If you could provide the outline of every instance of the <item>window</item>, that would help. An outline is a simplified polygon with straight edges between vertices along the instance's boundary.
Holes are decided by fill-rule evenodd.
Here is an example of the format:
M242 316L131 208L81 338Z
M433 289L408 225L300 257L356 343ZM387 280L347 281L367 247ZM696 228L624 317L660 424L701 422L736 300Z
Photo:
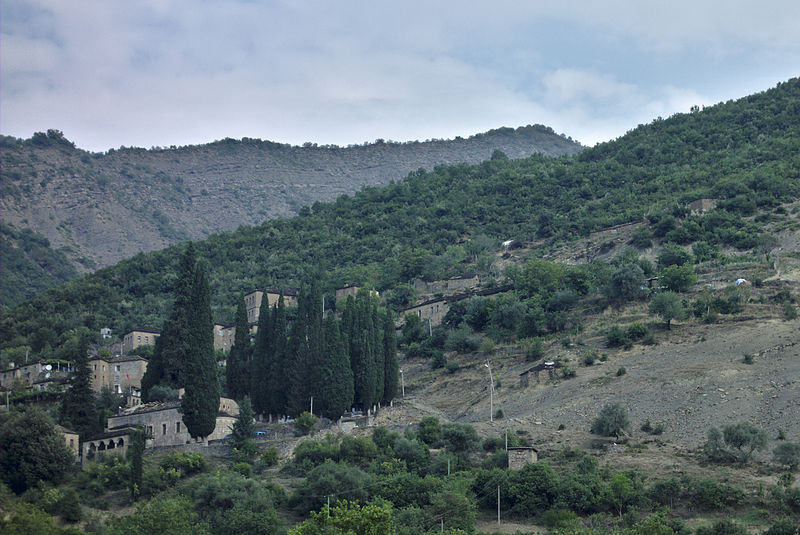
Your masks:
M94 364L93 367L93 368L96 372L97 368L97 364Z
M148 424L147 429L148 436L152 436L153 434L153 426L149 425Z
M149 336L145 336L145 343L149 343Z
M167 425L166 423L162 423L162 435L166 435L167 431Z
M176 423L176 433L180 433L181 422L179 421L177 422Z
M141 335L138 335L137 338L137 342L141 342Z
M116 372L120 372L121 368L121 365L115 365L115 370Z

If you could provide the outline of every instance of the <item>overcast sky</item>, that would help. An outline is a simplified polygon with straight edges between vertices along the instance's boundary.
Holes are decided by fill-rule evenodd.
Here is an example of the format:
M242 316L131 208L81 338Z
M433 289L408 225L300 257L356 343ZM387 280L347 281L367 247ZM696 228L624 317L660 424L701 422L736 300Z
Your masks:
M765 90L800 73L800 1L631 0L353 1L111 0L2 0L0 7L0 133L26 138L49 128L59 129L80 147L98 152L121 145L147 147L204 143L227 137L250 137L290 143L351 144L383 138L399 141L466 136L498 127L542 123L587 145L614 138L655 118Z

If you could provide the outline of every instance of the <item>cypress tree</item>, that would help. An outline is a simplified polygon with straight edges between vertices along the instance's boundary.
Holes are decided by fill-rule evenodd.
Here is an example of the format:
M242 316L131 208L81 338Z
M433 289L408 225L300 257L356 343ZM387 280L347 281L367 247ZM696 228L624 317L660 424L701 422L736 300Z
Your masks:
M324 360L322 364L320 382L315 399L315 407L319 398L319 413L323 416L332 420L337 420L345 411L349 409L353 401L353 376L345 346L341 338L337 322L332 314L328 314L324 321L325 348L324 353Z
M243 297L237 306L235 326L235 338L227 359L226 372L226 383L230 397L238 401L248 394L249 386L249 364L251 348L249 329L245 303Z
M291 344L293 349L293 360L291 366L291 390L289 396L289 413L297 415L309 408L311 397L317 397L321 385L322 369L324 365L324 334L322 326L322 298L315 278L309 288L302 288L298 301L298 315L292 326Z
M249 397L245 396L239 405L239 413L232 429L232 446L243 455L248 456L256 451L254 437L255 432L254 413Z
M64 396L60 409L60 420L62 424L73 429L78 432L82 441L87 435L101 431L102 427L98 425L99 421L95 399L91 384L91 372L88 361L88 341L86 332L77 332L68 342L68 352L66 356L75 362L75 370L71 379L71 386Z
M192 292L189 337L185 344L191 348L190 355L194 357L182 372L185 377L185 392L181 406L184 422L191 437L201 437L205 440L215 429L220 400L220 389L213 347L213 326L210 305L209 288L205 270L202 266L196 266Z
M267 403L268 413L278 416L287 413L287 404L289 385L289 362L287 358L287 335L286 330L287 326L285 305L283 299L283 293L281 292L277 303L273 308L271 319L271 346L272 350L271 357L268 362L266 383L267 393Z
M193 244L189 241L180 262L174 292L175 300L169 316L162 328L161 336L157 339L154 352L142 381L142 394L145 401L152 387L159 384L173 388L181 388L185 381L184 373L188 363L193 360L191 339L193 303L193 287L195 280L197 265L196 253Z
M372 398L373 404L382 401L384 390L384 359L383 336L383 327L378 309L378 299L370 293L366 293L370 304L370 325L372 352L372 358L374 370L374 382Z
M265 414L268 410L268 400L267 384L269 373L269 360L272 352L271 341L271 335L272 325L269 304L265 296L260 304L258 326L256 334L256 339L251 361L250 376L250 393L254 409L257 414Z
M382 403L389 403L397 394L398 388L399 366L397 358L397 346L395 325L390 311L386 310L382 317L383 352L384 362L384 388L382 398Z

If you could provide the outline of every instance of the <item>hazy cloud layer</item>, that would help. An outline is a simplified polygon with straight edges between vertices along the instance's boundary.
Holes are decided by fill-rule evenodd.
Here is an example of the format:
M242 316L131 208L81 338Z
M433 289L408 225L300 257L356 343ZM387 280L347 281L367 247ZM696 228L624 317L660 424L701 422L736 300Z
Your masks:
M0 6L0 132L26 138L34 132L57 127L84 149L99 150L121 146L181 145L244 136L294 143L309 141L344 145L382 138L400 140L455 137L498 127L542 123L588 144L616 137L639 123L768 88L800 73L800 2L609 1L545 2L496 1L492 2L447 1L427 2L162 1L4 0Z

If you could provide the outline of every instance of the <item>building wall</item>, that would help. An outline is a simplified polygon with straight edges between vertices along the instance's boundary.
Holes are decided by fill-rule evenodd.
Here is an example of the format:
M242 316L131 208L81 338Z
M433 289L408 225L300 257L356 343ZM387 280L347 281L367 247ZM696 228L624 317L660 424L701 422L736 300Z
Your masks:
M44 371L44 364L41 362L35 362L29 364L3 370L0 374L0 385L4 388L12 388L17 379L24 381L27 385L31 385L38 377L40 372Z
M407 309L403 311L403 316L410 314L417 314L426 324L430 319L430 325L435 326L440 325L444 317L449 310L449 305L444 299L432 302L426 303Z
M214 351L218 350L229 351L233 345L235 337L235 327L221 324L215 324L213 328L214 330Z
M280 293L276 293L268 292L267 297L269 306L272 307L276 305L280 297ZM289 295L284 295L284 306L288 307L297 305L297 297Z
M447 279L448 280L426 281L417 278L414 282L414 286L417 291L421 293L438 293L449 294L477 287L480 281L477 275L472 277Z
M248 323L258 322L260 308L263 297L263 291L254 291L244 296L248 320Z
M193 441L183 421L177 406L158 410L152 410L141 412L136 412L110 417L107 424L110 429L126 426L144 426L152 437L147 443L147 447L156 447L182 445ZM238 405L232 400L225 398L220 399L220 410L225 412L231 416L218 416L214 432L209 436L207 440L220 440L230 433L238 411Z
M137 389L141 389L141 380L147 368L147 361L143 359L120 360L96 358L89 362L92 375L92 387L94 391L100 392L103 387L107 386L117 393L125 393L132 387Z
M531 448L510 448L507 450L508 456L508 465L509 469L518 470L528 463L535 463L538 459L538 455L535 449Z
M140 331L131 331L123 336L122 350L123 354L143 345L154 345L156 340L160 335L159 333Z

